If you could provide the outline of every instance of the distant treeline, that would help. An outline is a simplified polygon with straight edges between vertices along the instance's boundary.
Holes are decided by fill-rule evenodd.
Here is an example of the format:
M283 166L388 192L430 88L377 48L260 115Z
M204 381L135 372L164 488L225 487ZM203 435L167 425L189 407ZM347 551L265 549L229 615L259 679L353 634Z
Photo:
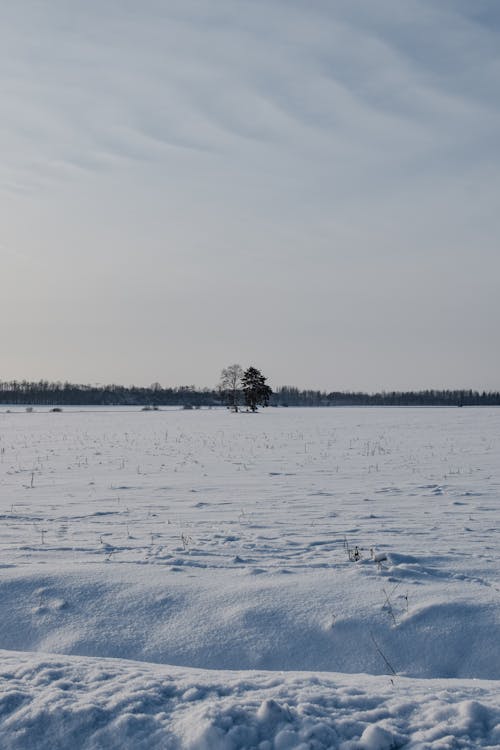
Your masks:
M149 387L123 386L114 384L104 385L88 385L42 381L35 382L21 381L0 382L0 403L18 405L71 405L94 406L109 405L166 406L185 405L200 406L217 405L221 403L220 395L217 391L207 389L199 390L191 386L183 386L172 388L163 388L157 383Z
M220 406L225 404L225 396L219 389L197 389L193 386L181 386L173 388L165 388L156 383L149 387L110 385L82 385L41 380L37 382L19 381L0 382L0 403L8 405L34 405L47 406L62 405L100 406L104 405L143 406ZM500 405L500 392L493 392L466 390L431 390L399 392L395 391L370 394L359 392L332 392L305 390L290 386L281 386L275 390L270 399L270 406L308 406L312 407L329 406L479 406Z
M360 392L327 392L308 390L302 390L289 386L284 386L277 389L273 395L272 404L287 406L429 406L477 406L500 405L500 392L480 392L472 390L446 390L398 391L382 392L371 394Z

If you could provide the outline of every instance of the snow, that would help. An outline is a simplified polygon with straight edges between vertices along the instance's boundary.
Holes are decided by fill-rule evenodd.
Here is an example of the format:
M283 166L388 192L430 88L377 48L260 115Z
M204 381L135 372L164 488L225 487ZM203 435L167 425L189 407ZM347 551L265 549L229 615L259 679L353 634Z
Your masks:
M341 747L345 750L387 750L394 747L428 748L497 747L500 742L500 711L494 682L477 681L394 679L333 673L243 672L186 669L104 658L73 657L5 651L1 653L0 742L2 747L47 750L61 747L97 748L243 748L320 748Z
M268 748L354 749L500 747L500 630L498 529L500 409L351 409L268 409L256 415L230 414L224 410L142 412L135 409L3 411L0 421L0 748Z

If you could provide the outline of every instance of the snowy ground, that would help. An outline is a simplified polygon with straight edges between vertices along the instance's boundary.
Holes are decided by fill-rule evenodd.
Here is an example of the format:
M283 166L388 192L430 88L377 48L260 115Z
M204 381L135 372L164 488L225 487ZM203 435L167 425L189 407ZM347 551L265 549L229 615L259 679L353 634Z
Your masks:
M395 747L444 749L500 746L500 583L499 578L500 410L492 409L269 409L257 415L232 415L223 410L141 412L137 410L0 412L0 713L0 748L173 748L348 749L383 750Z

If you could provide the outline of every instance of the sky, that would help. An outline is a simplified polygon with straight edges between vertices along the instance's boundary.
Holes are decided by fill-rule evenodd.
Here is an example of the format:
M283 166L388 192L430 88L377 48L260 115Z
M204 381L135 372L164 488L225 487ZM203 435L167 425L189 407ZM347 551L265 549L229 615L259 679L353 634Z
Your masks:
M0 4L0 280L0 380L45 378L75 382L215 386L222 368L235 362L260 368L272 386L291 384L306 388L379 390L438 387L500 389L500 3L493 0L90 0L26 0Z

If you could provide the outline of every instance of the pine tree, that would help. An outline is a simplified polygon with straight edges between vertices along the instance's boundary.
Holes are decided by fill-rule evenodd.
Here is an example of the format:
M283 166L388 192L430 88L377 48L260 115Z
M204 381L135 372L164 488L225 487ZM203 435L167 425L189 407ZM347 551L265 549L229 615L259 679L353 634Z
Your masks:
M244 373L242 379L242 388L246 405L252 412L256 412L258 405L267 406L273 390L266 384L266 379L259 370L253 367L249 367Z

